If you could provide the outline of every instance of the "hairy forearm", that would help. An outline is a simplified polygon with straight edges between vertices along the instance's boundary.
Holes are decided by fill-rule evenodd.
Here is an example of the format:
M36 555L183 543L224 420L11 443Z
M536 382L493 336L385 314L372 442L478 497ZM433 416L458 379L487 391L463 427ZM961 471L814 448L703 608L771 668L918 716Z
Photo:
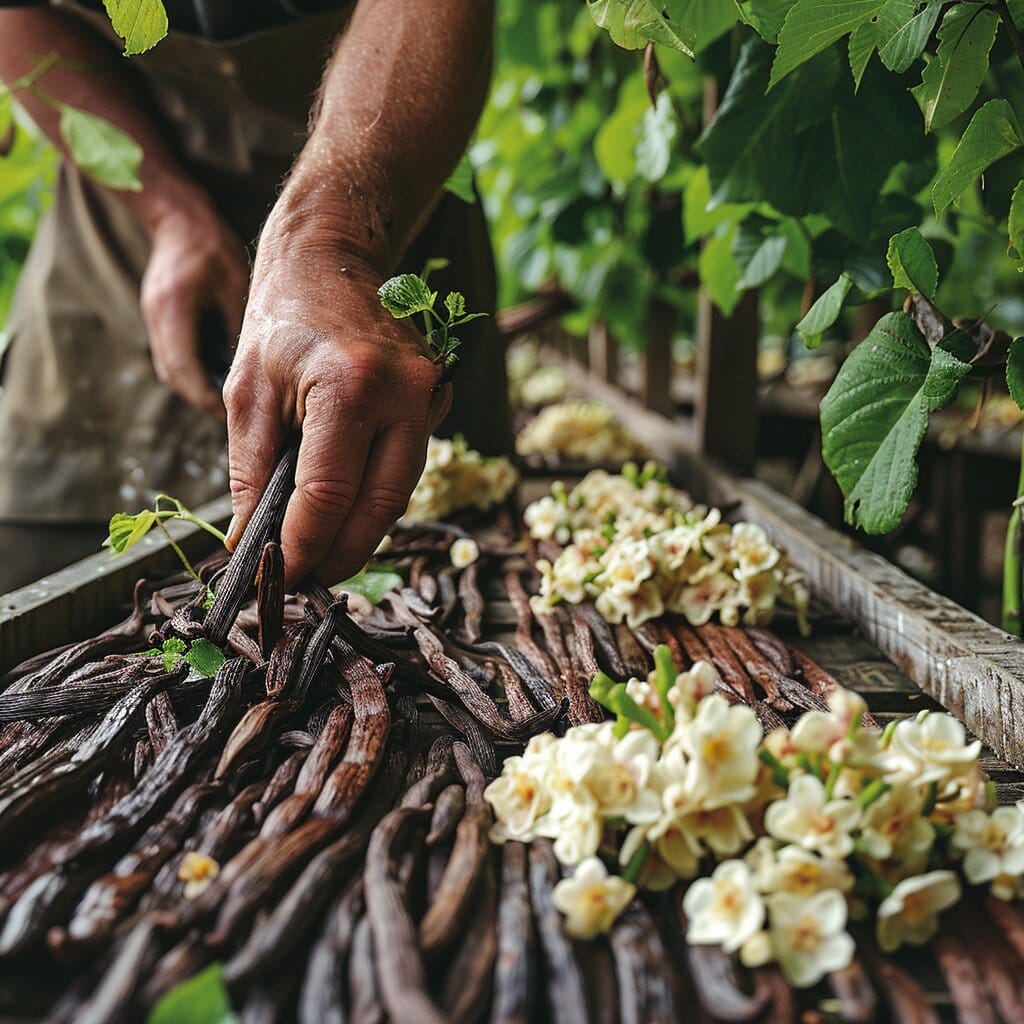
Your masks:
M166 216L203 198L171 150L145 103L140 99L137 84L131 77L123 57L105 39L66 14L35 8L0 10L0 81L10 83L29 72L47 55L56 54L61 62L43 75L35 89L18 90L16 97L47 137L64 151L59 129L60 111L40 97L40 92L57 101L100 115L128 133L142 148L144 155L140 175L142 192L120 192L119 196L133 209L142 224L151 234Z
M463 153L485 100L491 65L493 2L484 0L361 0L326 74L313 130L271 218L275 246L320 249L361 256L380 274L389 273L439 198L444 183Z

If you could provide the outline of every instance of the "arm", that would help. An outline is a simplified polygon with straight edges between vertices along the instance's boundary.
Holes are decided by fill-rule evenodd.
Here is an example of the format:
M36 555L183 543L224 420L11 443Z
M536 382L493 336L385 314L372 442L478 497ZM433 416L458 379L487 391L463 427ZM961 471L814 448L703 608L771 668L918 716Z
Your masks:
M361 0L325 77L316 124L261 237L240 344L226 390L232 491L236 515L228 543L236 543L292 431L303 429L295 491L285 517L281 539L290 583L313 571L332 584L359 570L404 508L423 466L427 438L448 409L450 388L431 393L438 375L422 337L405 321L395 321L382 308L375 293L430 212L467 143L485 98L490 71L492 11L491 0Z
M245 251L218 216L205 192L191 181L138 96L136 84L129 76L127 63L108 42L69 16L43 8L0 8L0 81L10 82L30 71L46 54L58 53L64 63L49 70L37 84L48 96L102 116L132 136L143 149L142 192L118 192L119 199L129 206L152 241L152 254L142 282L141 305L158 377L191 404L222 414L222 404L200 361L196 319L201 308L219 308L232 338L240 329L248 272ZM21 90L16 97L48 138L64 151L59 129L59 112L30 90Z

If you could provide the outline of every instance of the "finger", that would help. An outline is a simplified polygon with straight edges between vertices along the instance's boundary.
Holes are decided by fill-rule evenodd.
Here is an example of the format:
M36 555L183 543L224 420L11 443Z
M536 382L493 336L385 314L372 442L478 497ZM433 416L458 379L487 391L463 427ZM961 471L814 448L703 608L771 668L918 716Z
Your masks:
M376 426L376 417L368 418L365 413L366 403L337 393L318 392L314 389L307 398L296 475L296 487L287 508L282 528L281 543L288 585L294 584L316 568L331 548L341 526L349 515L359 491Z
M199 355L198 346L198 308L194 302L183 298L162 301L147 317L155 368L158 378L177 395L195 408L219 414L222 407L220 394L212 384Z
M230 373L225 388L227 422L229 469L233 516L225 542L229 550L234 550L256 507L284 450L289 430L283 414L284 403L273 387L262 378L257 384Z
M351 513L340 529L329 553L316 574L329 586L346 579L360 570L370 558L384 536L404 512L411 494L423 470L426 452L426 438L421 431L405 426L395 426L379 434L376 438L367 463L362 485Z

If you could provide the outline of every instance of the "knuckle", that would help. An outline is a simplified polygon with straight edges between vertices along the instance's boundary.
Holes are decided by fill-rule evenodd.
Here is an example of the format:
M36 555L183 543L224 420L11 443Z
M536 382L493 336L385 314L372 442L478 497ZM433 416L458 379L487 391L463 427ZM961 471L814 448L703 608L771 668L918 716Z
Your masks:
M409 494L401 489L385 485L378 485L368 490L362 501L364 514L372 521L389 525L399 518L405 511L408 504Z
M305 501L312 511L318 516L325 519L337 519L346 516L353 507L356 491L352 483L344 480L314 479L297 483Z

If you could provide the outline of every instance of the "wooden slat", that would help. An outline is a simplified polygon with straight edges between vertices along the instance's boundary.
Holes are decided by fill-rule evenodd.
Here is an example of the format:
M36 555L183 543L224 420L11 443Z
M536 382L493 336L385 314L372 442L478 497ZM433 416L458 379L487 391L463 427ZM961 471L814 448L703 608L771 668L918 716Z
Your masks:
M105 550L0 598L0 674L27 657L61 644L89 637L115 623L130 597L135 580L148 575L165 575L180 567L180 563L163 534L156 529L123 555L115 556ZM211 537L191 524L172 522L167 529L190 558L201 556L210 550ZM196 510L199 517L221 527L229 520L231 512L230 497L224 496Z
M671 422L638 406L614 389L581 372L569 370L574 389L610 404L626 427L645 442L654 455L668 465L679 482L706 502L735 507L737 517L761 524L776 543L785 548L804 573L812 593L854 623L865 637L920 687L959 718L976 735L1001 756L1016 765L1024 765L1024 643L935 592L757 480L734 478L708 460L698 459Z

